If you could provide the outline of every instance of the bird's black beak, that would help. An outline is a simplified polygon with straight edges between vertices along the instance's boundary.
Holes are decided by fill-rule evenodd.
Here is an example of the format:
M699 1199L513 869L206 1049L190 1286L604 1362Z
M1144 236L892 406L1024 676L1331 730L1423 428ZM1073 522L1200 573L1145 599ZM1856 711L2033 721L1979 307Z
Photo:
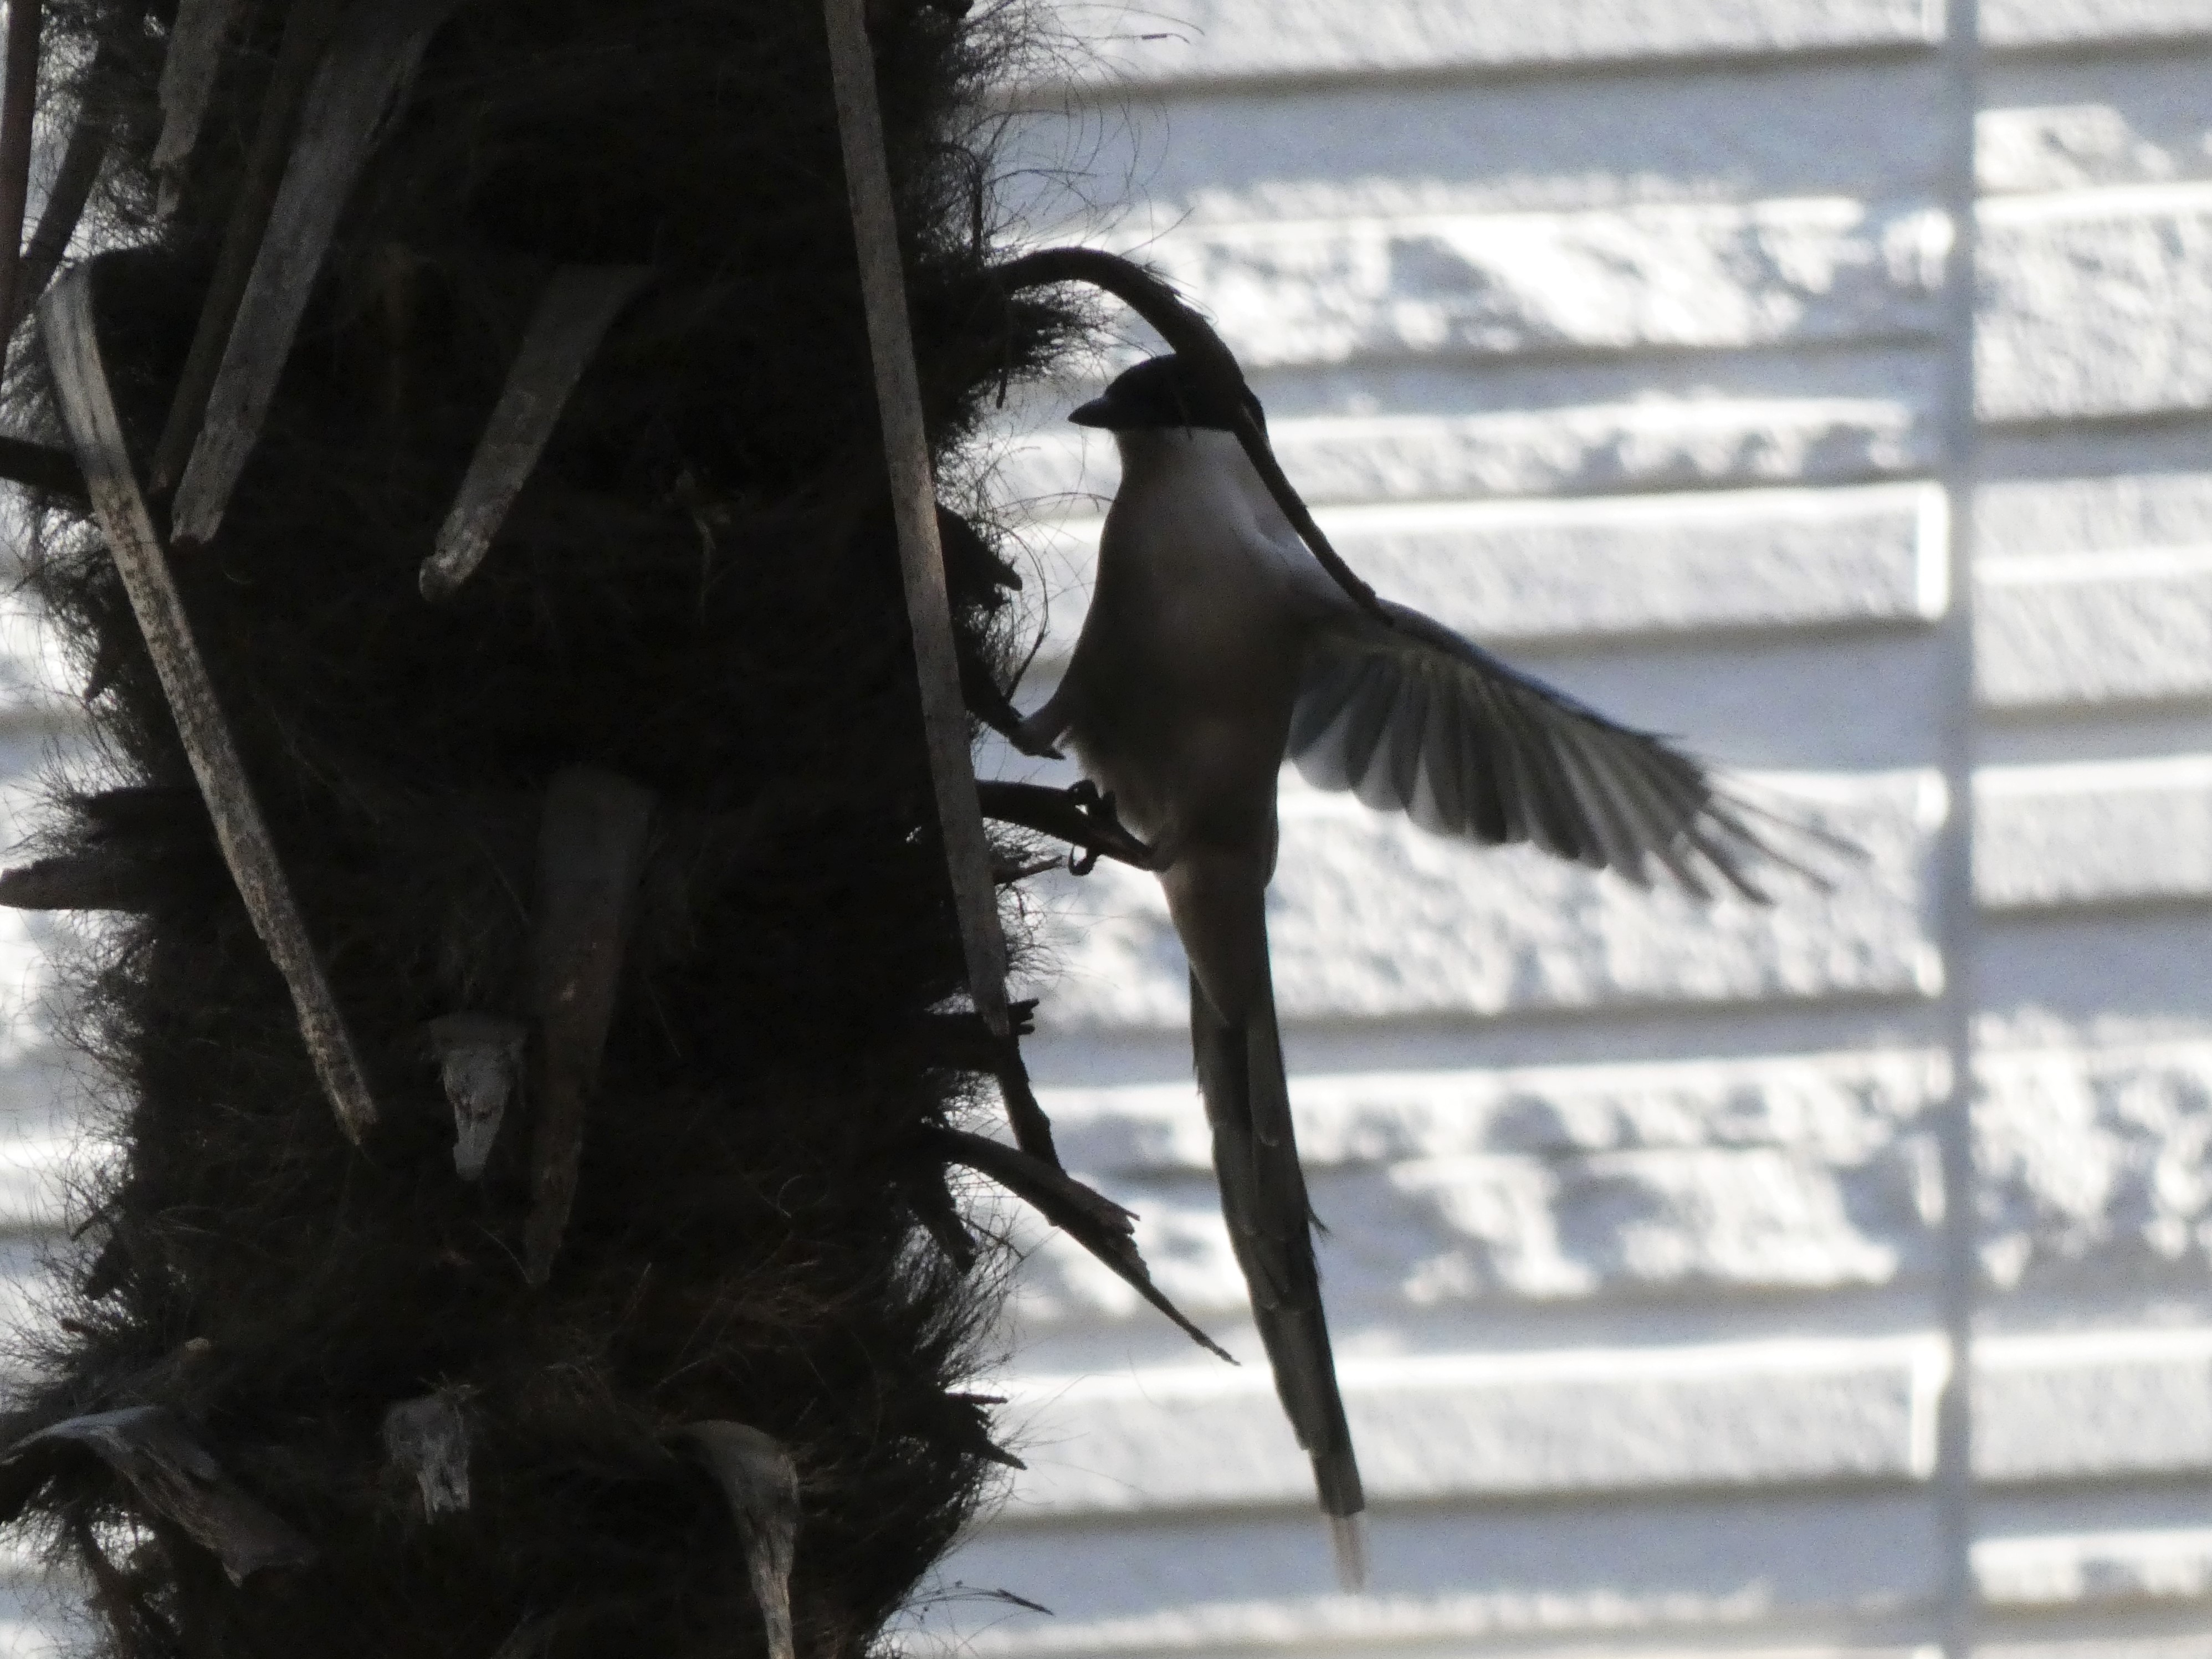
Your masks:
M1095 398L1074 409L1068 417L1070 422L1082 426L1111 429L1118 424L1117 416L1120 412L1109 393Z

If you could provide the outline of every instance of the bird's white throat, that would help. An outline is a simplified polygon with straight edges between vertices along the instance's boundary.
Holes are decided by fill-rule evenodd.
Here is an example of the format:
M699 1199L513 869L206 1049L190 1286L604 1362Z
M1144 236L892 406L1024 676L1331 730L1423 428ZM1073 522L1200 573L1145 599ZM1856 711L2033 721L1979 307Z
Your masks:
M1193 520L1257 532L1263 540L1297 539L1235 434L1208 427L1125 429L1114 434L1122 465L1121 492L1164 505Z

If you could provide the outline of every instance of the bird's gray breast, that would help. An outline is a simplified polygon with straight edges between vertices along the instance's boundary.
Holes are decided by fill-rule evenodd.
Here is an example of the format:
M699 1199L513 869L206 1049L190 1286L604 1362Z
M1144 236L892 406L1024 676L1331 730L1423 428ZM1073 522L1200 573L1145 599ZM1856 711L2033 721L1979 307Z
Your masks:
M1271 544L1243 495L1217 466L1131 467L1105 523L1091 604L1069 670L1073 742L1094 779L1115 793L1126 818L1141 835L1216 837L1272 834L1274 787L1311 623L1286 573L1283 551Z

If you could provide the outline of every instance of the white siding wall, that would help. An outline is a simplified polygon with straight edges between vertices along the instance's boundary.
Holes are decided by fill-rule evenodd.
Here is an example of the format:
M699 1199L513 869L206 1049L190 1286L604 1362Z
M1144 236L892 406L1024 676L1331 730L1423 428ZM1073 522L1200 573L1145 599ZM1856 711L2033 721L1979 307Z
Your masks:
M1072 0L1060 9L1097 61L1029 98L1036 154L1091 173L1091 198L1137 204L1073 228L1152 257L1205 303L1254 371L1287 468L1364 574L1609 708L1758 773L1778 801L1864 844L1867 865L1767 910L1651 896L1533 858L1453 848L1286 779L1276 963L1350 1408L1375 1503L1373 1593L1335 1594L1303 1463L1273 1404L1218 1214L1183 1040L1183 971L1155 888L1113 867L1060 884L1032 1055L1072 1162L1133 1207L1158 1278L1248 1362L1210 1362L1079 1254L1042 1237L1024 1268L1005 1380L1031 1469L946 1574L949 1599L924 1622L988 1656L1377 1650L1904 1654L1940 1639L1949 1616L1940 1395L1952 1373L1941 1137L1951 1076L1947 985L1975 987L1973 1480L1983 1651L2212 1656L2212 4L2203 0L1983 0L1973 640L1978 696L1972 973L1947 965L1936 848L1948 818L1946 618L1954 614L1944 411L1947 154L1942 5L1928 0ZM1049 418L1009 442L996 477L1061 591L1040 663L1045 680L1073 638L1112 454ZM1049 1620L968 1594L1002 1587L1053 1607Z

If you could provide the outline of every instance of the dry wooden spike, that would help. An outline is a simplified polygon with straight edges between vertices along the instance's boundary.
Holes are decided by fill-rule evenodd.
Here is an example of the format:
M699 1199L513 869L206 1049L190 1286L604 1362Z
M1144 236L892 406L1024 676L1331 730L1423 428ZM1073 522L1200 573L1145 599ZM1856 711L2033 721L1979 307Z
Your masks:
M26 246L21 267L14 323L32 310L65 257L106 158L109 135L105 125L82 117L75 125L37 225Z
M448 1389L392 1406L384 1417L380 1435L389 1462L416 1480L425 1518L434 1522L441 1514L466 1511L471 1503L470 1476L471 1434L462 1392Z
M429 1023L432 1046L440 1062L442 1084L454 1115L456 1134L453 1157L456 1170L465 1181L481 1178L507 1106L520 1077L529 1029L522 1021L504 1016L465 1012L442 1017Z
M1006 1036L994 1036L974 1012L934 1012L924 1018L932 1062L989 1074L998 1082L1018 1146L1055 1169L1060 1168L1049 1120L1036 1098L1021 1054L1018 1038L1030 1032L1036 1000L1032 998L1010 1006L1011 1029Z
M754 1591L765 1624L769 1659L796 1659L790 1599L790 1581L800 1513L799 1480L795 1465L781 1443L762 1431L733 1421L708 1420L685 1425L671 1437L702 1462L720 1486L741 1536Z
M990 1072L996 1068L1005 1040L993 1035L972 1011L933 1011L918 1017L917 1024L925 1036L930 1064L970 1071ZM1010 1004L1011 1035L1020 1036L1032 1034L1037 999L1029 998Z
M1006 952L977 796L938 525L936 505L875 76L862 0L824 0L836 106L898 541L941 839L948 865L972 999L990 1030L1003 1036L1008 1030L1006 988Z
M27 910L47 911L71 909L135 911L145 908L152 895L145 872L134 862L98 854L50 857L0 871L0 907Z
M77 1449L96 1455L127 1483L146 1505L216 1555L234 1585L269 1567L306 1565L318 1553L307 1539L230 1478L213 1455L165 1407L141 1406L72 1418L17 1441L1 1462L25 1496L45 1461Z
M297 143L286 168L207 400L205 413L173 504L173 537L179 544L207 544L217 533L237 480L256 442L342 210L384 127L387 115L433 34L459 0L356 0L336 31L307 97Z
M999 1085L1008 1121L1019 1149L1056 1170L1062 1168L1048 1117L1037 1100L1017 1039L1011 1035L1000 1041L1000 1052L992 1073Z
M28 314L52 281L69 248L106 160L110 136L107 124L81 107L34 231L24 249L11 312L5 319L9 334ZM88 78L94 84L104 83L115 67L117 55L110 46L102 45Z
M570 266L556 270L546 287L430 557L422 563L418 580L423 597L434 601L447 598L471 576L485 555L544 450L571 394L612 322L651 275L650 268Z
M258 933L288 983L308 1054L346 1134L357 1144L377 1117L376 1109L354 1042L313 947L189 624L189 619L135 477L99 346L91 295L92 264L71 270L41 303L40 322L60 411L85 474L95 513L155 665L226 860Z
M82 467L70 452L16 438L0 435L0 481L20 484L27 488L60 495L82 504L89 500Z
M7 0L4 82L0 82L0 317L13 320L20 313L22 245L33 145L40 50L40 7L37 0Z
M184 367L149 467L149 489L159 496L173 491L199 431L210 393L282 182L295 128L325 47L343 9L344 0L295 0L289 12L259 112L252 143L230 203L230 210Z
M238 0L180 0L171 33L157 94L164 121L151 161L160 181L159 210L165 216L173 211L222 66L223 50Z
M957 1270L964 1274L972 1269L979 1258L979 1249L953 1195L943 1165L908 1171L900 1178L899 1186L908 1211Z
M1234 1364L1234 1358L1189 1320L1154 1283L1134 1242L1132 1213L1058 1168L1024 1151L966 1131L941 1128L932 1131L947 1160L976 1170L1024 1200L1084 1247L1203 1347Z
M976 1454L1006 1468L1021 1471L1029 1468L1024 1461L990 1438L992 1425L987 1407L1007 1403L1005 1396L951 1392L946 1395L947 1404L959 1429L959 1438Z
M532 1200L525 1231L525 1275L532 1285L547 1283L574 1198L587 1104L613 1014L621 970L646 861L653 800L651 792L610 773L579 767L557 775L549 787L541 824L532 956L532 1003L540 1036L532 1157Z

